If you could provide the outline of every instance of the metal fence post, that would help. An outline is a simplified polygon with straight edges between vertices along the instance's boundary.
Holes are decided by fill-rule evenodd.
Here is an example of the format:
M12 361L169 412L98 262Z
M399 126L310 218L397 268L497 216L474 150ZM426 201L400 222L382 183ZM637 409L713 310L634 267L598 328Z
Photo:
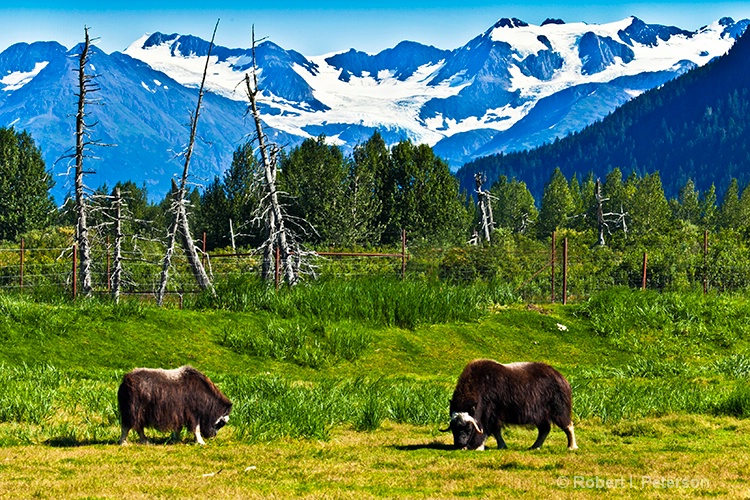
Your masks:
M563 255L563 291L562 302L565 306L567 303L568 271L568 237L564 238Z
M703 285L703 289L704 295L707 294L708 288L708 230L704 230L704 243L703 248L704 268Z
M556 248L556 231L553 231L552 235L551 250L551 303L555 303L555 270Z
M21 290L23 289L24 271L24 261L25 245L25 241L22 237L21 241L20 256L20 264L19 281L19 285Z
M402 242L401 251L402 257L401 274L402 280L406 279L405 278L406 268L406 232L403 228L401 232L401 238Z

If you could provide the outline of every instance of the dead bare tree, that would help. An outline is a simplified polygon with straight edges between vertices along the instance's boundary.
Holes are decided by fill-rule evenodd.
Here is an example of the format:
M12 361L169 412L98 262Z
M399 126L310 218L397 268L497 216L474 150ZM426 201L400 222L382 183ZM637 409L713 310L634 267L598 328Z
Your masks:
M200 258L190 232L187 214L187 192L189 168L194 148L198 123L205 89L205 84L212 50L219 21L217 20L207 52L205 65L199 90L196 109L191 118L190 134L189 141L185 155L182 175L178 186L173 179L173 193L171 209L174 218L168 230L168 243L163 261L159 289L157 295L157 304L161 307L166 291L170 267L178 234L181 236L182 245L195 278L200 288L214 293L213 287Z
M75 132L76 144L57 160L68 159L73 160L75 166L69 166L69 172L73 170L74 182L74 204L73 209L76 215L75 243L80 255L77 272L82 293L87 296L93 292L91 243L89 217L91 209L90 198L90 189L85 185L84 175L94 173L84 169L84 159L93 158L91 151L91 146L113 146L91 138L91 131L99 122L88 123L86 119L90 116L86 109L88 105L95 105L102 104L97 100L91 99L93 94L101 89L95 81L98 75L88 73L87 68L90 68L90 52L92 41L89 35L88 27L84 27L84 41L80 46L80 52L77 56L77 66L75 70L78 78L77 89L77 109L75 117L76 128Z
M601 247L606 245L604 236L605 230L608 234L612 234L611 225L619 225L625 234L627 234L627 227L625 218L628 214L622 210L622 206L620 212L604 212L603 204L610 198L604 198L601 193L601 183L598 178L595 185L595 195L597 219L598 239L598 243Z
M116 188L114 197L115 225L114 254L112 278L112 287L111 291L114 302L119 304L122 284L122 260L122 241L124 236L122 226L122 216L123 202L120 188Z
M280 199L280 193L277 186L277 170L280 148L276 144L269 142L264 133L257 100L259 92L255 34L253 26L252 35L252 45L253 63L252 78L247 72L244 79L246 94L250 104L248 112L252 115L255 126L255 140L257 140L260 157L260 169L258 183L260 191L260 201L255 220L263 224L267 231L267 237L261 248L263 256L262 265L262 278L268 282L272 279L275 266L274 252L278 249L285 281L290 287L298 283L302 263L311 252L303 252L294 232L290 228L291 220L287 215Z
M491 235L494 230L494 223L491 205L491 199L493 198L488 191L483 190L483 185L486 181L486 176L481 173L476 173L475 178L477 198L481 217L481 227L482 235L487 242L491 242Z

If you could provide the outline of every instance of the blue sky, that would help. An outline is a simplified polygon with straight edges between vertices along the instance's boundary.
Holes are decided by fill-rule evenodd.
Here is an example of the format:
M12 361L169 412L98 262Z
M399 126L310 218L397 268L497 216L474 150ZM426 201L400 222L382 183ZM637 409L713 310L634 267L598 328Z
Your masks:
M412 40L445 49L457 48L487 29L500 17L516 17L533 24L539 24L548 17L561 18L568 22L607 23L634 15L649 23L674 25L687 29L696 29L723 16L739 19L750 18L750 2L627 1L527 1L443 0L422 1L372 0L366 4L347 1L314 2L293 0L266 2L267 8L261 2L235 1L154 0L104 1L105 8L89 9L86 2L36 0L32 3L0 0L0 51L14 43L54 39L69 48L82 39L84 25L89 26L92 35L100 38L97 45L107 52L122 50L143 34L155 32L190 34L209 39L216 19L221 19L217 37L218 44L230 47L250 47L250 28L254 23L257 37L266 37L287 49L293 49L309 56L354 48L372 53L391 47L403 40Z

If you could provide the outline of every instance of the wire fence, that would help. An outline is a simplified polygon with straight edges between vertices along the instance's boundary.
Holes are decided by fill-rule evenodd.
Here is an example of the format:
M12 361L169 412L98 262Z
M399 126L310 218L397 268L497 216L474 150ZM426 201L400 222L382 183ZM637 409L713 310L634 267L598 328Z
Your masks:
M725 247L709 248L707 233L704 240L668 251L653 252L643 251L618 252L563 238L554 238L548 243L538 242L486 248L469 247L441 248L409 247L405 237L400 249L389 252L318 252L312 264L313 275L305 278L345 280L384 276L406 279L436 279L455 284L481 280L504 283L523 300L538 302L565 302L583 300L601 291L618 286L661 290L730 291L750 289L750 253L734 250L729 253ZM74 247L46 248L26 248L23 242L19 248L0 248L0 290L30 293L49 291L71 297L76 297ZM121 294L154 299L160 286L164 255L157 250L134 249L122 252ZM205 252L202 261L214 283L225 283L240 277L257 276L261 273L261 256L251 252ZM173 302L181 304L183 296L200 293L185 256L178 252L174 255L169 272L167 294ZM112 292L113 255L109 244L92 246L92 275L94 294L105 295ZM276 270L286 263L277 261ZM277 272L276 283L280 286L280 277Z

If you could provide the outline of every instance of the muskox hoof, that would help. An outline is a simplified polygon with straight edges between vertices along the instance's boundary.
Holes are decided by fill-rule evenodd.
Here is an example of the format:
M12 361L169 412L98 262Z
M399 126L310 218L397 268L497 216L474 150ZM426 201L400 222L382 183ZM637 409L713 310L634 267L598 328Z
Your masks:
M570 451L573 451L578 450L578 446L576 445L575 445L568 447L569 452Z

